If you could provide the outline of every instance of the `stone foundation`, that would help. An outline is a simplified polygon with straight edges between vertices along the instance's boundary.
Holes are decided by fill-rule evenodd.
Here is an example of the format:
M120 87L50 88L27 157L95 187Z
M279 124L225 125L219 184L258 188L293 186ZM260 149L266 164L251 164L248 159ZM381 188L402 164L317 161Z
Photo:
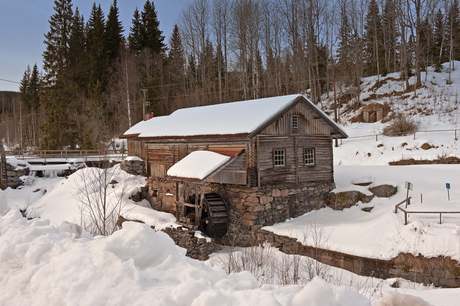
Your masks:
M123 161L120 166L122 170L123 170L130 174L137 175L145 175L145 161L139 158L131 158L129 157L124 160Z
M228 233L226 237L232 245L246 246L255 244L257 231L264 226L272 225L322 207L327 204L329 192L336 187L332 181L295 185L293 184L262 187L260 188L235 185L207 184L205 192L216 192L228 201L229 207L230 224ZM175 196L176 192L176 183L165 179L149 177L147 181L148 193L147 197L154 209L176 214ZM187 197L195 193L191 187L187 189ZM182 184L179 184L179 195L183 195Z

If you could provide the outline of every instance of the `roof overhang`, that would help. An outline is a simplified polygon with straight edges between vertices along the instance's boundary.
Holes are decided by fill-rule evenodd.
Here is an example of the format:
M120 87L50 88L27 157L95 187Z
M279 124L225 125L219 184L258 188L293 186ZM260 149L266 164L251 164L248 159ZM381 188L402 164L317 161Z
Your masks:
M244 149L237 150L227 150L221 151L217 150L199 151L193 151L175 164L168 170L166 177L168 179L179 181L186 181L199 183L203 183L226 167L242 154L244 153ZM204 175L198 175L194 176L189 174L188 171L198 167L206 167ZM184 171L181 169L187 168L189 169ZM201 152L207 152L206 154Z

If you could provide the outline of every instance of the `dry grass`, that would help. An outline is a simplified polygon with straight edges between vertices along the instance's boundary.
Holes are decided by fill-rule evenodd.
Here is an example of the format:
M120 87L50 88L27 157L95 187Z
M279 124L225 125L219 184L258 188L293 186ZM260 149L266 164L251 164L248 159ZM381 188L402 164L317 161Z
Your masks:
M416 131L417 127L413 120L407 116L401 113L397 113L392 121L388 126L383 129L383 134L387 136L400 136L410 134Z

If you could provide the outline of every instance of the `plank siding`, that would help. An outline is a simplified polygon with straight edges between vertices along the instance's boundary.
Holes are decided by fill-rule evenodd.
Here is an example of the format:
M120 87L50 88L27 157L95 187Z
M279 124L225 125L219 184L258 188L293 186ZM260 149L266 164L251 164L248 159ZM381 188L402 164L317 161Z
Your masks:
M260 134L263 135L283 136L294 135L304 136L309 135L331 135L332 128L326 123L304 103L299 103L269 126L264 129ZM292 115L298 115L298 128L292 130Z
M231 163L226 167L209 179L208 182L220 183L225 184L230 184L247 185L246 158L246 153L244 153L238 157Z
M247 144L243 143L229 145L224 143L220 144L213 143L212 146L201 143L199 144L173 144L169 145L163 144L148 144L147 146L150 175L156 177L165 177L167 172L170 167L193 151L211 149L220 150L233 149L233 150L237 149L241 150L245 148ZM246 158L246 154L244 153L233 162L212 178L213 182L233 184L241 184L245 185L247 183Z
M302 183L314 181L333 180L333 170L331 165L332 151L332 142L331 138L327 136L319 137L304 137L298 136L296 137L260 137L259 142L259 171L260 175L259 179L261 185L268 185L288 183ZM273 159L273 150L281 149L285 150L285 166L274 166ZM315 166L308 166L304 164L304 148L315 148Z
M129 156L137 156L145 160L147 156L146 153L146 145L145 141L132 140L128 139L127 142L128 152Z

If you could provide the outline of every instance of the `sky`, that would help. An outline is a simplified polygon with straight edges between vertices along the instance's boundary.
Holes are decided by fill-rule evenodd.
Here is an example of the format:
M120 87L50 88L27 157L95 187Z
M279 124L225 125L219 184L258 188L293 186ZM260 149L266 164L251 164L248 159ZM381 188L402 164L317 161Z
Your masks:
M32 66L36 63L41 71L42 59L42 54L45 49L44 36L49 30L48 20L54 12L54 0L0 0L0 91L18 91L20 81L28 65ZM160 23L160 28L166 38L164 42L168 42L174 25L178 21L183 8L192 0L154 0ZM118 0L119 14L125 31L123 35L128 36L133 14L136 6L141 12L146 0ZM87 22L94 0L72 0L73 8L77 7ZM113 0L100 0L95 2L100 4L106 17Z

